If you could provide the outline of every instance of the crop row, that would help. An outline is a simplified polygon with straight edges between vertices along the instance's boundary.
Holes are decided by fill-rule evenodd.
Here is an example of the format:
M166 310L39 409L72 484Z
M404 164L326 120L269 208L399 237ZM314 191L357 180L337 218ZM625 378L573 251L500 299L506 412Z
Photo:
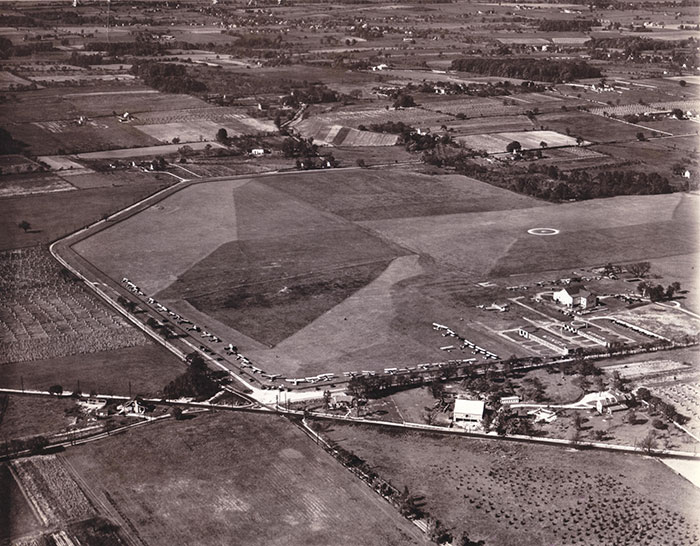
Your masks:
M39 514L46 524L53 524L86 518L95 514L93 505L70 475L60 460L54 455L49 455L16 460L12 464L13 469L21 485Z
M0 362L18 362L123 348L144 344L145 338L141 333L131 327L118 315L107 309L55 263L45 250L31 248L18 251L0 253L0 339Z

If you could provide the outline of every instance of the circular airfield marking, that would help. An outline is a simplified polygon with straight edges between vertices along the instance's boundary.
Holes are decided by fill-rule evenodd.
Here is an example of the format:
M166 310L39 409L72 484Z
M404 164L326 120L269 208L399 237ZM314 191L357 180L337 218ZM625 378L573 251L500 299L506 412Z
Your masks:
M560 230L552 228L533 228L529 230L528 229L528 233L533 235L548 236L560 234Z

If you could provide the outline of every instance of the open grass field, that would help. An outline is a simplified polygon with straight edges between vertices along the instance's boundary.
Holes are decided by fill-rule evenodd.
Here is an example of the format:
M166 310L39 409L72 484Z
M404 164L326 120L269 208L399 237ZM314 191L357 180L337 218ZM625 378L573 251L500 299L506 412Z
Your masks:
M0 250L47 244L102 218L173 183L175 179L169 176L137 173L121 173L104 175L101 187L74 192L63 192L7 198L0 203L3 212L0 216ZM17 227L24 219L32 225L32 229L25 232ZM62 214L56 214L56 210L60 210Z
M326 176L309 176L302 174L276 178L266 178L264 183L324 210L353 221L374 220L465 213L477 213L486 211L527 208L539 205L539 201L463 176L440 176L418 173L413 169L394 169L368 170L350 174L329 172Z
M362 222L365 226L415 252L428 254L438 261L475 276L488 275L500 276L536 271L559 270L586 265L601 265L611 260L628 261L691 253L697 250L695 207L698 196L685 194L641 197L624 197L503 212L496 211L477 214L460 214L419 218ZM558 235L550 237L531 236L526 230L536 227L549 227L561 230Z
M65 430L71 422L71 418L64 413L76 406L75 400L64 398L54 398L26 395L0 395L7 400L0 424L0 438L3 442L15 439L29 438L38 435L48 436Z
M457 536L465 530L472 540L485 540L486 544L534 546L552 544L568 545L655 544L695 544L700 536L697 513L700 508L700 495L694 486L657 461L648 458L598 452L582 452L539 446L408 433L387 432L367 427L334 424L325 435L366 461L378 474L400 490L406 486L411 494L424 496L424 509L439 520Z
M118 315L107 308L76 281L61 274L61 268L44 249L36 248L7 251L0 254L1 286L0 303L0 363L30 361L79 354L85 354L146 344L146 338Z
M170 381L183 372L183 364L170 353L159 345L149 343L141 346L92 353L88 355L72 355L47 359L3 364L0 369L0 387L9 388L20 388L23 382L25 389L45 390L52 385L59 383L66 389L73 390L79 386L82 392L96 391L101 394L111 394L128 395L131 386L131 394L155 396Z
M480 134L456 137L458 141L468 147L477 150L484 150L489 153L506 153L506 148L509 143L515 141L519 142L524 150L540 149L543 141L549 147L576 146L576 139L553 131L523 131L521 132L511 132Z
M306 138L313 138L316 143L320 145L335 146L365 147L374 146L393 146L398 143L398 135L390 134L377 133L369 131L361 131L340 125L329 125L318 121L314 120L305 120L297 124L294 128L298 131Z
M420 531L371 490L360 482L286 420L267 415L219 413L199 416L192 420L164 422L154 427L132 430L122 436L69 451L66 457L100 500L116 507L148 545L199 544L204 536L209 545L238 543L247 545L306 544L314 545L339 544L355 545L374 544L397 545L426 543ZM139 456L133 456L133 444L140 445Z

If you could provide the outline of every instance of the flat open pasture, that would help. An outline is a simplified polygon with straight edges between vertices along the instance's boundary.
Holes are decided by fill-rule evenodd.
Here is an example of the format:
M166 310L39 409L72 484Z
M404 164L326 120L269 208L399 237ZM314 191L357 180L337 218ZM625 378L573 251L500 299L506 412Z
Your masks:
M159 298L171 300L185 298L198 308L255 339L271 344L279 342L376 277L402 251L367 233L350 223L318 211L309 205L257 182L252 182L234 189L233 200L236 209L237 239L218 248L184 274L169 288L159 293Z
M319 123L329 125L341 125L355 128L359 125L381 124L387 122L402 122L418 128L433 127L438 127L443 123L452 119L418 107L404 109L382 108L369 108L363 106L345 108L341 110L315 113L311 116Z
M193 185L178 192L143 212L115 225L75 245L74 249L113 278L118 280L125 276L131 279L145 292L152 295L171 284L181 275L224 243L237 239L236 210L233 197L233 188L246 183L245 179Z
M124 318L108 309L76 281L61 275L61 269L45 249L35 248L0 252L1 287L0 298L0 363L30 361L77 354L85 354L146 344L146 340L142 333L128 325Z
M510 142L516 141L519 142L524 150L541 149L541 143L544 142L549 147L575 146L577 144L575 138L553 131L542 131L535 131L507 132L497 133L479 134L457 137L456 140L468 147L477 150L484 150L489 153L506 153L506 148Z
M68 398L60 398L26 395L1 395L3 399L7 396L7 404L0 421L0 438L9 441L15 439L29 438L38 435L48 436L65 430L71 422L72 417L65 413L76 407L76 401Z
M586 112L570 112L546 113L537 117L538 122L551 130L573 136L581 136L584 140L592 142L602 142L636 140L636 134L640 131L638 127Z
M331 146L355 146L362 147L393 146L397 144L399 139L398 135L363 131L340 125L329 125L314 119L310 120L304 120L294 127L306 138L313 138L317 144Z
M479 276L488 274L498 276L534 271L557 270L583 266L604 264L611 260L622 262L697 252L697 222L691 210L697 206L697 196L685 194L623 197L503 212L495 211L476 214L460 214L406 219L367 221L363 225L415 252L428 254L438 261L459 269L470 275ZM548 237L530 235L527 230L536 227L548 227L560 230L559 235Z
M194 108L200 108L207 105L204 101L187 95L179 95L159 92L149 88L136 85L105 85L87 91L82 87L68 88L64 87L25 91L18 98L17 108L7 109L0 115L0 119L6 127L11 123L19 123L40 122L48 120L66 120L76 119L80 116L97 117L112 116L113 111L119 114L127 112L137 115L142 112ZM13 136L14 131L9 129Z
M130 393L145 396L156 396L167 383L183 372L183 364L173 355L155 342L139 346L92 353L88 355L72 355L47 359L2 364L0 375L0 387L20 389L22 385L27 389L47 390L51 385L60 384L67 390L74 390L79 386L82 392L96 391L101 394L114 394L126 396Z
M492 131L496 133L500 132L515 131L523 131L533 129L534 125L525 115L513 115L511 116L495 116L489 117L487 122L480 117L476 117L463 120L459 120L455 119L446 124L451 129L453 129L456 134L460 135L483 134L485 130Z
M434 112L456 115L462 113L468 118L516 115L521 114L526 108L527 104L512 101L510 97L467 97L469 98L450 99L426 103L423 107ZM505 99L508 104L503 104Z
M276 416L226 412L198 416L193 420L165 422L147 429L135 429L123 435L68 451L66 458L103 502L118 508L121 515L144 541L151 546L199 543L202 537L212 546L236 543L249 545L326 544L364 545L369 544L398 545L427 543L418 528L400 516L397 511L356 478L287 421ZM138 457L133 456L133 445L140 445Z
M700 495L693 485L654 459L616 453L567 450L545 446L526 445L494 440L480 440L414 433L402 433L360 426L334 424L325 435L363 459L382 477L400 490L407 486L410 494L423 496L426 510L457 536L466 531L471 540L506 546L542 546L550 544L666 544L689 545L697 543Z
M11 127L12 137L27 143L32 154L39 155L59 155L88 152L96 150L150 146L158 144L157 140L152 138L129 125L121 124L114 118L103 118L96 121L92 121L80 127L74 120L64 120L16 124Z
M139 114L136 121L137 126L143 131L142 125L153 125L181 123L179 124L193 123L210 122L230 129L231 135L244 134L252 134L272 132L276 132L277 128L272 121L264 118L256 118L248 115L248 109L237 107L212 107L208 105L206 107L153 111ZM214 139L216 128L210 137Z
M2 200L3 213L0 217L0 250L46 244L81 228L88 224L125 207L174 182L174 177L150 174L121 172L102 175L105 181L104 185L111 186L75 191L32 195L8 198ZM33 228L27 231L17 228L18 224L24 220L30 222ZM55 214L58 209L62 214Z
M383 169L379 170L365 170L351 173L329 172L322 176L310 176L302 174L264 179L264 183L316 207L353 221L374 220L409 217L526 208L540 205L539 201L466 177L455 175L428 175L405 169Z

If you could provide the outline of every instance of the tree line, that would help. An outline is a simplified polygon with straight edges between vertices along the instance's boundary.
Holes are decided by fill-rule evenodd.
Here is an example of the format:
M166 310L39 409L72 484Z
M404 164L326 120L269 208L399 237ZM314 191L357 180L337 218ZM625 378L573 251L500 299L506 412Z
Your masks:
M472 72L486 75L558 83L583 78L596 78L602 75L600 70L581 60L562 60L531 58L511 58L501 59L478 57L467 57L452 61L450 69L465 72Z

